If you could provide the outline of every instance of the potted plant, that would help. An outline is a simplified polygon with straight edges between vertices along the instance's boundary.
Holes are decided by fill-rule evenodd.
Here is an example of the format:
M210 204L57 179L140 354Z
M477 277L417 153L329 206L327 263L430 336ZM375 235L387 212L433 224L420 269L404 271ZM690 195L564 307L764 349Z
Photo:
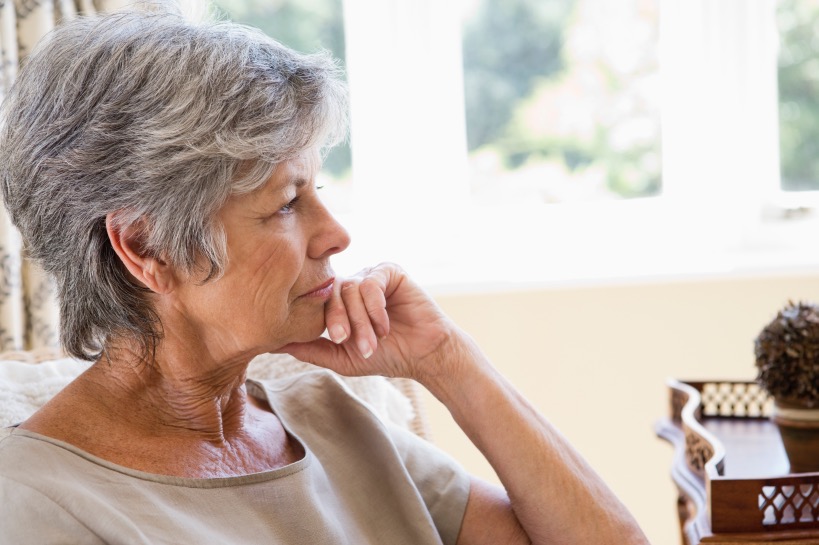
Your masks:
M755 353L758 372L757 382L774 398L773 422L778 426L790 464L791 472L796 473L819 471L819 305L802 302L795 304L789 300L788 305L779 311L776 317L760 332L755 341Z

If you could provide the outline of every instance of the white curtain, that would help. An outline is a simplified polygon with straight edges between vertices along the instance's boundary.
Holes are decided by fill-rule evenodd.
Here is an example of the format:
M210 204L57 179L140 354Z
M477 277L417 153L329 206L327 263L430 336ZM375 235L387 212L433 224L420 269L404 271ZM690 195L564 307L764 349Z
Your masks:
M47 276L35 265L23 257L20 235L12 226L4 208L0 212L0 351L37 349L58 346L58 313L52 285ZM20 63L32 49L39 39L63 20L82 14L115 9L125 5L128 0L0 0L0 101L14 81Z

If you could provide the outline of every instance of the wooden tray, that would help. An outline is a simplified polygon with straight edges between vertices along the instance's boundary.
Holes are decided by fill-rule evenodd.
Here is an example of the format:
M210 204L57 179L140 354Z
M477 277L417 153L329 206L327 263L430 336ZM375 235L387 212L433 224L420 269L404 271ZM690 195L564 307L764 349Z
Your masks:
M670 380L670 418L662 419L657 426L657 434L676 446L672 475L680 493L678 505L683 539L687 544L764 542L783 543L819 543L819 473L791 474L777 428L768 418L773 402L756 383L747 381L717 381L703 382Z

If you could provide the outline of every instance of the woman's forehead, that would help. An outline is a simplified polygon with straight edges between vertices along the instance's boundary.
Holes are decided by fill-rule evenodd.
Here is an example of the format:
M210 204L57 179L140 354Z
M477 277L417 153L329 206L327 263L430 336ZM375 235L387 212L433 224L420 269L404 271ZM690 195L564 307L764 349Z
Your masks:
M292 159L279 163L276 167L267 183L264 189L276 191L294 185L298 188L313 181L319 170L321 165L320 156L317 152L310 151L303 153Z

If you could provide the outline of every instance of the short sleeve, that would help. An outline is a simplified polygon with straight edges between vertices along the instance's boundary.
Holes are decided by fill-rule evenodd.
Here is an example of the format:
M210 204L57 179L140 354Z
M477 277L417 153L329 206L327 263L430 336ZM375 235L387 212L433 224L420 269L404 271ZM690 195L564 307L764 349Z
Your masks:
M444 545L455 545L460 531L470 489L470 475L458 462L431 443L400 427L389 424L388 430L410 476L421 496L438 530Z

